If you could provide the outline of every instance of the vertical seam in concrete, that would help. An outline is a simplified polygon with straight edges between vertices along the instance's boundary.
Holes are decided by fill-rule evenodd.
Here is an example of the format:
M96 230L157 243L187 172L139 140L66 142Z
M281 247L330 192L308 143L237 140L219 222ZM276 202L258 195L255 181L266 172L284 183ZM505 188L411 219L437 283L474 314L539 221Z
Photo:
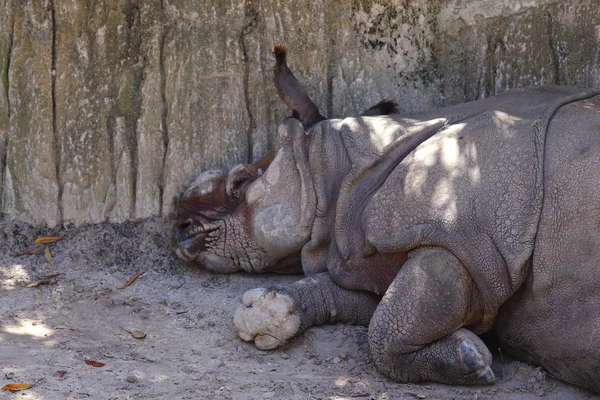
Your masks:
M326 81L327 89L326 100L326 118L332 118L333 110L333 85L334 71L336 66L334 56L334 43L332 38L330 36L327 52L327 62Z
M52 23L51 61L51 91L52 125L52 129L54 141L55 169L56 180L57 182L57 203L59 218L57 222L58 224L62 223L64 214L62 198L63 194L63 188L60 175L60 150L58 133L57 129L56 112L56 46L57 34L56 21L55 2L54 0L50 0L50 7Z
M3 72L6 76L6 83L5 92L7 103L7 114L8 120L10 120L11 112L11 106L9 94L10 68L14 36L14 16L11 16L11 27L9 37L8 50L7 55L7 59L5 69Z
M5 92L7 104L7 128L10 124L11 112L11 106L9 94L10 76L10 67L13 47L15 23L13 14L11 14L9 41L8 46L6 66L3 72L6 76L5 84L6 84ZM8 128L5 133L3 151L0 155L0 159L2 175L0 177L0 212L4 212L4 198L6 177L8 165L8 147L9 141Z
M249 87L250 63L248 52L245 41L246 36L250 34L256 26L258 19L258 14L254 8L252 0L246 0L244 4L246 22L241 31L239 39L239 44L242 51L244 69L243 74L243 83L244 99L249 122L248 126L246 130L247 144L248 147L246 157L248 162L253 162L253 133L256 127L255 118L252 111L251 103L251 99Z
M0 161L2 165L2 174L0 177L0 213L4 212L5 202L5 192L6 188L5 185L8 166L8 151L9 139L7 134L4 139L4 146L2 154L0 154Z
M554 68L554 84L560 84L560 67L558 51L555 45L553 35L553 20L551 12L547 12L547 17L548 23L547 21L548 33L548 43L550 50L552 59L552 63Z
M139 166L139 153L137 135L138 123L141 115L142 95L142 82L146 65L146 60L142 56L141 63L141 70L138 76L134 74L134 86L137 91L134 111L134 116L132 116L132 124L129 142L131 146L129 150L129 154L131 161L130 169L131 187L131 192L132 198L129 210L129 218L135 218L135 213L137 201L137 182ZM130 34L134 37L133 31L137 12L137 19L138 29L142 31L141 22L141 17L139 9L139 1L135 0L129 12L133 12L133 19L131 23L128 22ZM139 42L135 46L139 64L142 44L141 32L140 32ZM136 43L134 38L132 43Z
M130 141L131 145L130 153L131 161L130 171L131 183L131 189L132 199L131 204L129 210L129 218L135 218L135 213L137 201L137 182L139 167L139 156L138 141L136 140L138 128L138 123L142 112L138 111L137 115L133 121L133 125L132 130L133 139ZM141 103L141 85L139 86L140 94L140 98L138 99ZM145 67L142 67L142 74Z
M114 188L116 197L117 174L118 170L117 165L120 158L115 155L115 144L114 146L115 137L116 115L115 108L114 105L107 119L107 123L106 132L108 136L107 150L110 156L110 184L105 190L102 202L106 207L109 194L112 186ZM116 202L108 208L106 208L103 218L108 219L117 202Z
M160 84L160 92L162 104L161 117L161 130L163 143L163 147L161 181L159 185L159 216L164 215L164 211L163 209L166 174L166 166L169 144L169 138L167 121L168 115L168 106L166 92L166 74L164 61L165 53L164 49L167 32L165 25L163 24L161 29L161 33L159 48L159 62ZM161 7L164 7L162 0L161 2Z

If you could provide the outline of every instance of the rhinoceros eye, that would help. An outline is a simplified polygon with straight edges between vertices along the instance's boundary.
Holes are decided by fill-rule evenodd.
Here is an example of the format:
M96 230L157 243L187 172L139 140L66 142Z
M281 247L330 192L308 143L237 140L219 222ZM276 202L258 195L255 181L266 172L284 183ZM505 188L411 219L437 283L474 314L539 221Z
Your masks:
M236 177L233 183L232 193L235 198L239 198L241 194L240 188L247 182L251 180L251 176L245 173L237 176Z

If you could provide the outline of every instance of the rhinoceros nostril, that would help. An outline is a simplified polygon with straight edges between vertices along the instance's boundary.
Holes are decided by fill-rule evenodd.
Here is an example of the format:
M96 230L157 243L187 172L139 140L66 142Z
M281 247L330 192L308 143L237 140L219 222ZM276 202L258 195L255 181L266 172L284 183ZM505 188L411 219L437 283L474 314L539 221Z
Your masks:
M175 232L177 239L181 240L185 234L186 230L191 224L191 219L187 219L187 220L177 223L177 227Z
M180 227L182 227L184 228L188 226L192 223L192 219L190 218L185 219L187 220L182 221L179 223Z

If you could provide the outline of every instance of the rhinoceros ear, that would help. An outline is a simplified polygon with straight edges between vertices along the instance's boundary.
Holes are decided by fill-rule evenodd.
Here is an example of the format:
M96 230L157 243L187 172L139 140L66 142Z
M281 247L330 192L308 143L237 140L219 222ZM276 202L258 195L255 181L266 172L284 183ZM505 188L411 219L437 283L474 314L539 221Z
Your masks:
M317 122L327 119L321 115L317 107L311 100L303 88L288 67L286 61L286 50L285 46L279 44L274 47L274 54L276 58L276 65L274 70L276 86L280 97L293 112L294 117L297 117L302 123L306 131Z
M255 164L238 164L231 169L227 177L226 186L226 193L229 199L239 199L242 197L250 183L251 183L260 177L269 166L275 155L275 150L273 150Z
M361 116L376 116L394 114L399 113L399 104L395 100L387 99L382 101L371 107L362 113Z

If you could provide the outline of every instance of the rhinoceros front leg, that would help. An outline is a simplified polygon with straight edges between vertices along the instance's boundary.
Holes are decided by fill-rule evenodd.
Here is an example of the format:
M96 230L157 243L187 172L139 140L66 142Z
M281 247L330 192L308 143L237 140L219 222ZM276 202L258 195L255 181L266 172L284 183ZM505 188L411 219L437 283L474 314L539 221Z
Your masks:
M303 279L290 285L267 289L263 288L253 289L245 293L243 297L243 304L239 306L234 315L234 323L238 331L238 335L245 341L254 341L257 348L264 350L272 349L283 345L291 338L309 327L329 323L341 322L367 326L381 298L371 293L343 289L333 283L328 273L320 273Z
M369 341L375 364L384 375L403 382L434 381L449 384L492 384L495 378L490 366L491 354L479 337L463 327L477 322L478 306L472 294L474 288L469 276L460 262L448 251L436 248L424 248L413 252L384 295L372 319L369 329Z

